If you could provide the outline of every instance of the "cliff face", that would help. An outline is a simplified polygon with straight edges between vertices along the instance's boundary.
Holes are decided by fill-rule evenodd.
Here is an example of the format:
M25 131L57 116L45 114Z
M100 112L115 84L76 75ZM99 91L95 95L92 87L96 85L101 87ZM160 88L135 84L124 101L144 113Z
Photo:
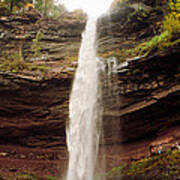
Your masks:
M65 145L65 123L68 118L68 106L69 94L71 87L72 78L76 65L72 62L77 59L81 38L81 34L85 25L85 20L80 20L75 17L66 14L57 20L49 19L44 19L36 13L30 12L23 16L16 16L14 15L9 17L5 16L0 17L0 50L1 58L6 58L10 54L14 54L14 52L22 52L23 62L30 64L31 69L27 68L15 70L8 67L12 65L7 65L7 69L3 69L0 73L0 100L0 125L1 143L12 144L19 144L32 147L56 147L61 145ZM42 32L42 38L38 40L38 45L40 48L40 54L37 59L30 55L33 54L31 47L33 44L38 32ZM1 61L2 67L4 67L3 59ZM13 57L9 60L13 62ZM72 61L71 57L75 57ZM16 58L14 62L18 61Z
M58 172L51 172L57 165L57 161L65 161L66 152L65 147L65 125L68 118L68 110L69 96L73 77L77 64L77 55L80 45L81 35L86 22L67 15L58 20L44 19L37 15L29 14L23 16L0 17L0 56L5 58L4 54L11 52L20 48L25 62L29 62L34 66L42 65L48 67L45 71L37 68L31 70L26 69L16 72L12 72L12 70L4 70L0 72L0 141L1 145L9 145L45 149L42 153L40 160L45 161L40 165L35 162L31 162L34 169L38 166L49 168L49 174L57 176ZM159 146L171 148L175 142L180 142L180 135L178 131L180 127L179 101L180 91L180 87L179 44L161 53L154 53L149 56L141 56L133 58L124 58L125 63L121 64L120 61L112 73L101 72L102 100L102 104L104 108L103 121L104 133L107 163L109 169L119 164L122 160L139 159L143 157L148 157L152 155L150 149ZM116 49L124 49L135 47L138 43L149 39L159 32L159 22L164 18L164 13L161 8L156 8L156 2L144 0L140 3L133 0L127 5L118 6L114 5L109 15L100 18L98 24L98 50L100 54ZM8 147L2 147L4 154L0 153L3 158L15 157L15 161L21 162L26 158L28 164L29 155L27 150L22 150L25 154L25 158L18 159L16 153L23 153L19 149L14 153L13 148L6 153ZM33 54L31 47L39 29L43 36L39 41L40 49L40 56L36 59L29 55ZM39 156L35 149L33 152L36 156L35 160L38 160ZM1 163L0 172L5 173L3 169L3 163ZM9 160L6 168L12 165ZM46 165L46 156L50 157ZM58 155L62 149L63 152L60 157Z
M30 13L23 16L0 17L1 37L1 56L10 49L15 49L19 47L22 49L24 61L39 65L44 65L50 68L43 73L39 70L33 71L25 70L14 73L7 71L1 73L1 107L2 127L1 129L2 139L13 138L13 142L21 143L30 146L37 146L49 147L49 143L53 146L60 144L65 144L65 123L68 118L68 101L71 84L76 65L77 55L80 43L81 35L85 25L85 21L66 15L58 20L47 19L43 19L37 14ZM173 102L177 99L179 90L179 65L178 61L179 53L178 46L173 49L169 49L163 54L155 54L149 57L139 57L132 59L127 58L125 67L119 64L117 68L117 73L109 75L102 73L102 77L104 84L102 84L103 94L104 113L105 143L111 144L129 141L133 139L142 138L148 135L155 135L159 130L178 123L179 119L178 112L179 102ZM158 8L153 8L154 4L131 2L127 5L113 6L109 16L104 16L99 19L98 26L98 35L99 51L103 52L117 47L121 49L126 47L133 46L145 39L151 38L158 30L155 24L163 18L163 11ZM39 59L32 60L31 53L32 55L31 46L39 30L43 35L39 42L41 47ZM45 142L52 136L50 131L58 136L52 142ZM147 14L139 20L140 14L140 6ZM112 134L109 124L115 127ZM172 116L166 113L167 109ZM50 134L45 138L43 135ZM31 128L36 129L31 132ZM76 58L70 59L71 56ZM19 123L15 123L17 119ZM26 142L22 138L23 135ZM27 141L28 137L31 141ZM150 114L145 112L151 112Z
M129 59L124 67L119 66L117 74L112 74L110 83L104 83L104 89L103 102L105 108L104 113L104 118L105 133L104 133L107 144L117 144L122 142L140 138L155 137L160 133L168 128L179 124L180 120L179 113L179 94L180 90L179 77L179 50L177 48L161 56L156 55L146 58L138 57L140 58ZM109 125L112 120L115 124L112 130L109 129ZM111 87L112 92L108 93L109 84Z
M81 20L75 17L66 14L60 17L56 20L41 17L38 13L31 11L23 16L0 16L0 29L1 51L1 57L7 51L18 48L22 48L23 55L26 61L35 60L30 56L32 53L31 47L33 43L32 40L36 38L37 32L41 32L43 36L40 40L41 53L38 60L58 60L62 59L66 56L77 56L78 51L80 43L81 36L81 32L83 31L85 24L85 20Z
M166 11L165 10L167 3L158 1L146 1L148 0L142 1L133 1L129 0L128 3L123 3L123 1L114 1L114 5L111 8L111 12L107 15L102 16L99 20L98 25L98 48L99 52L106 52L117 48L120 49L124 49L131 48L135 47L138 43L143 41L152 37L159 32L159 27L162 20Z
M45 80L37 81L15 76L14 75L4 74L0 73L1 81L0 100L1 98L0 107L1 126L0 128L1 140L0 140L2 144L6 143L14 144L18 144L26 146L35 147L54 147L62 145L65 145L65 122L68 116L68 104L69 92L71 85L71 78L53 78L49 80Z
M128 49L132 49L141 43L149 41L155 36L160 34L161 30L161 22L168 11L164 11L167 5L167 2L147 1L129 1L129 3L118 7L116 3L113 10L108 15L104 15L98 22L98 51L100 56L104 54L106 58L114 55L118 58L116 62L110 58L108 63L114 67L114 72L102 76L104 115L103 113L104 133L106 148L107 168L118 166L124 160L136 160L145 158L157 155L159 149L164 152L176 148L175 143L180 144L180 137L178 132L180 119L179 108L180 107L179 100L180 91L179 76L180 68L178 60L180 56L179 45L167 48L163 51L158 52L156 48L150 55L137 55L137 57L133 57L127 53ZM142 174L137 177L135 172L129 176L117 169L113 171L123 175L115 176L111 179L121 178L124 179L141 179L152 178L151 174L147 172L147 176L142 177ZM162 175L167 171L162 168ZM172 178L177 179L176 174ZM152 164L146 166L150 168ZM175 167L179 163L179 159ZM159 9L159 6L164 7Z
M104 91L103 97L104 111L104 116L105 140L107 144L115 144L129 141L141 138L156 137L158 133L172 126L179 124L180 117L178 111L180 102L176 101L179 97L179 45L167 49L163 52L155 52L148 56L139 56L132 58L122 54L128 49L133 48L138 44L149 40L154 36L160 33L160 22L164 19L164 15L167 14L167 1L129 1L124 3L119 1L114 1L109 14L101 17L98 22L98 48L100 55L116 49L120 49L117 59L117 67L114 68L116 72L109 75L110 76L104 75L103 87ZM120 65L120 61L124 61L124 63ZM112 64L114 62L108 62Z

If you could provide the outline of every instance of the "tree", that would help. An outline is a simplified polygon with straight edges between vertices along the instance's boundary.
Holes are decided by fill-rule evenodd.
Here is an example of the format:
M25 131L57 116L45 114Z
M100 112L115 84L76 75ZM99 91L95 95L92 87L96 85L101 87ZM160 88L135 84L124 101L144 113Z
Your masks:
M54 0L0 0L0 14L2 14L6 11L11 14L16 11L26 7L27 4L33 4L34 8L35 8L45 16L59 17L57 16L59 16L66 11L64 6L62 5L56 5L54 2Z
M48 16L49 14L50 8L51 10L54 4L54 1L52 0L35 0L37 1L34 0L33 1L35 8L39 10L44 16Z
M65 14L63 13L67 11L66 10L64 6L65 5L58 4L60 5L53 5L53 6L50 10L50 14L51 16L56 18L57 17L62 16L60 15Z
M23 7L24 7L24 6L27 2L31 2L31 0L4 0L5 3L8 4L10 13L13 13L14 6L15 7L19 9Z
M61 15L62 13L66 11L64 6L60 4L58 5L57 6L54 2L54 0L36 0L35 4L35 8L39 10L44 16L48 16L57 17Z

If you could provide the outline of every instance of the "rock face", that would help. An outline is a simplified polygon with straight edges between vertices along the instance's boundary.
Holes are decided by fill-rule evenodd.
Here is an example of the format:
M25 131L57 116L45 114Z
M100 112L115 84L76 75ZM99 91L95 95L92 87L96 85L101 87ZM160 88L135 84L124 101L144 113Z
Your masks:
M76 65L72 62L67 62L68 53L77 56L77 52L79 47L81 34L86 21L81 21L69 16L63 17L61 21L49 19L42 19L37 15L28 14L24 16L0 17L2 53L7 48L13 48L17 44L23 43L23 49L25 60L29 61L29 48L39 29L44 35L41 41L42 45L42 53L47 53L46 58L38 61L50 67L47 74L38 76L32 73L25 73L19 72L15 74L1 72L0 77L1 89L0 87L1 97L0 113L1 119L1 126L0 130L2 142L7 141L10 143L21 144L27 146L56 147L60 145L65 145L65 124L68 119L68 102L74 70ZM101 78L103 79L103 98L104 113L103 118L105 133L105 144L116 144L150 136L155 136L168 127L173 126L179 123L179 101L177 101L179 97L179 61L178 63L179 52L178 45L175 49L170 49L162 55L156 54L150 57L140 57L127 60L124 66L120 64L117 68L117 73L108 75L103 74ZM147 38L153 35L152 31L149 35L149 30L155 28L152 24L163 17L160 10L154 11L148 4L140 5L155 15L147 16L147 24L137 20L137 15L134 11L136 3L128 6L123 6L113 11L110 16L111 22L111 27L107 22L108 17L102 17L99 21L98 38L98 42L102 42L107 47L109 47L105 37L108 41L115 40L120 42L118 43L110 43L118 47L121 40L126 37L131 38L136 36L137 40L141 40L142 36ZM121 46L132 41L123 40ZM154 20L158 12L159 16ZM108 34L110 28L112 33ZM100 50L103 49L100 43ZM125 21L129 18L128 23ZM108 36L113 34L113 37Z
M0 17L0 27L1 57L3 53L11 49L22 48L24 58L28 61L34 59L29 57L32 54L31 47L33 43L32 40L36 38L37 32L40 32L44 35L40 41L41 53L40 60L46 60L50 61L63 59L66 56L77 56L80 44L81 34L84 28L85 24L85 20L80 20L75 17L66 14L62 16L57 20L49 19L40 17L40 15L29 12L23 16L9 16L11 17L3 16Z
M35 64L42 64L50 68L44 74L40 72L21 71L14 73L7 71L0 72L0 145L4 144L35 148L50 149L50 154L62 148L65 152L65 125L68 120L68 110L69 96L72 83L73 75L77 65L77 53L79 49L81 34L85 25L85 21L78 20L70 16L62 17L58 20L44 19L39 16L28 15L21 16L0 17L0 56L3 57L5 52L10 49L22 48L25 61ZM178 133L180 122L180 116L179 112L180 104L179 98L180 94L180 70L179 59L180 55L179 44L178 46L168 49L162 54L155 53L151 56L126 59L126 63L117 65L114 73L101 72L102 100L102 104L104 108L103 118L104 136L105 139L102 145L105 145L108 163L108 168L118 165L123 158L126 160L133 159L138 159L151 155L149 149L161 144L166 144L165 135L169 128L173 129L170 134L170 139L167 144L171 147L174 142L180 142L180 137ZM155 1L142 0L140 6L144 8L147 14L144 16L141 11L136 11L137 7L137 2L133 0L129 6L123 6L118 9L112 10L109 16L104 16L99 20L98 27L98 38L99 52L105 52L113 49L133 47L138 43L142 41L150 38L159 31L159 27L158 23L163 17L163 11L160 9L154 9ZM41 47L41 56L37 59L30 58L32 41L36 36L39 30L43 33L43 37L40 41ZM118 161L119 153L121 151L121 157ZM76 56L74 60L68 58ZM3 153L7 153L4 146ZM142 19L138 20L140 14ZM164 139L161 140L162 133ZM115 148L117 150L114 155Z
M78 54L81 38L81 34L85 25L85 20L80 20L75 17L66 14L58 20L48 19L44 19L37 13L33 14L30 12L23 16L16 16L14 15L9 17L5 16L0 16L0 58L7 57L4 55L7 51L9 54L18 49L16 48L21 48L25 62L30 62L34 65L42 65L47 69L45 72L37 71L24 70L13 73L6 71L0 72L0 100L1 98L0 107L0 142L3 144L17 144L30 147L58 147L65 144L65 124L68 118L68 108L69 94L73 77L72 75L76 66L71 59L67 59L71 56L76 57L74 60L76 60ZM43 38L39 41L41 48L41 56L34 60L30 55L32 53L31 46L38 32L39 31L43 34Z
M106 79L104 85L103 84L104 90L103 100L104 108L104 127L105 131L104 135L107 144L116 144L141 138L154 137L158 135L162 131L167 129L180 123L179 108L180 104L179 103L180 88L179 79L179 50L174 49L173 51L169 51L168 54L161 55L156 55L146 58L140 57L128 60L126 65L123 67L119 66L117 74L112 74L110 82ZM114 126L110 129L111 122L114 122ZM110 88L111 92L108 92Z
M118 144L122 142L126 142L141 138L154 137L159 133L169 127L174 126L180 122L180 116L178 111L179 107L179 64L178 60L180 55L179 46L178 44L177 46L166 50L166 52L160 54L156 53L147 57L137 57L130 59L123 57L127 60L123 64L119 64L116 70L118 72L107 75L104 75L102 82L104 82L102 86L104 90L103 93L104 115L103 119L105 132L105 143L110 144ZM167 2L147 1L133 1L129 0L127 4L119 1L114 1L109 14L101 17L98 22L98 49L100 53L109 51L116 49L127 49L132 48L141 42L147 41L159 33L159 23L164 18Z
M104 52L118 48L119 49L133 48L136 44L157 34L159 30L159 22L163 19L164 15L163 9L165 9L166 3L162 5L158 4L164 8L160 8L154 7L155 2L149 1L145 0L145 2L139 1L133 1L129 0L129 3L119 3L115 1L114 6L112 6L111 12L107 15L102 16L99 20L98 25L98 48L99 52ZM158 2L161 3L163 2Z
M54 147L58 146L65 145L65 121L68 116L68 104L69 92L71 84L71 78L53 78L49 80L44 80L38 81L20 77L8 74L4 74L0 73L0 85L1 83L0 96L1 101L0 104L0 132L1 138L0 140L2 144L6 143L19 144L24 146L35 147Z

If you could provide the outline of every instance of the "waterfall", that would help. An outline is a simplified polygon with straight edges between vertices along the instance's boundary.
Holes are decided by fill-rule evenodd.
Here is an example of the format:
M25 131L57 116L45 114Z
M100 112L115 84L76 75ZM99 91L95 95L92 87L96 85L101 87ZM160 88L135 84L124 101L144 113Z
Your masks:
M98 126L99 126L101 117L100 118L101 112L98 101L99 100L98 71L98 64L96 56L96 47L95 43L96 39L96 26L97 18L89 18L86 27L84 34L83 32L82 42L79 55L78 66L76 73L70 98L69 112L70 116L70 120L66 130L67 138L67 143L69 154L69 162L67 176L67 180L93 180L95 171L99 142L100 134Z

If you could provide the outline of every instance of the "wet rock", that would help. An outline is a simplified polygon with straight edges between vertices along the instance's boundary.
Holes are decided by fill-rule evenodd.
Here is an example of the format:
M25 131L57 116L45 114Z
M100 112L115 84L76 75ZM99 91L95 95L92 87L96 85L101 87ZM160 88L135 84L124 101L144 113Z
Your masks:
M118 67L118 73L111 74L111 76L102 76L103 88L103 93L104 117L103 116L105 142L108 144L115 144L123 142L132 141L140 138L151 137L155 137L162 131L175 125L180 123L179 108L180 104L179 103L180 88L179 79L179 60L178 62L179 54L179 50L172 52L168 52L162 56L156 55L149 57L140 57L129 60L128 63Z

